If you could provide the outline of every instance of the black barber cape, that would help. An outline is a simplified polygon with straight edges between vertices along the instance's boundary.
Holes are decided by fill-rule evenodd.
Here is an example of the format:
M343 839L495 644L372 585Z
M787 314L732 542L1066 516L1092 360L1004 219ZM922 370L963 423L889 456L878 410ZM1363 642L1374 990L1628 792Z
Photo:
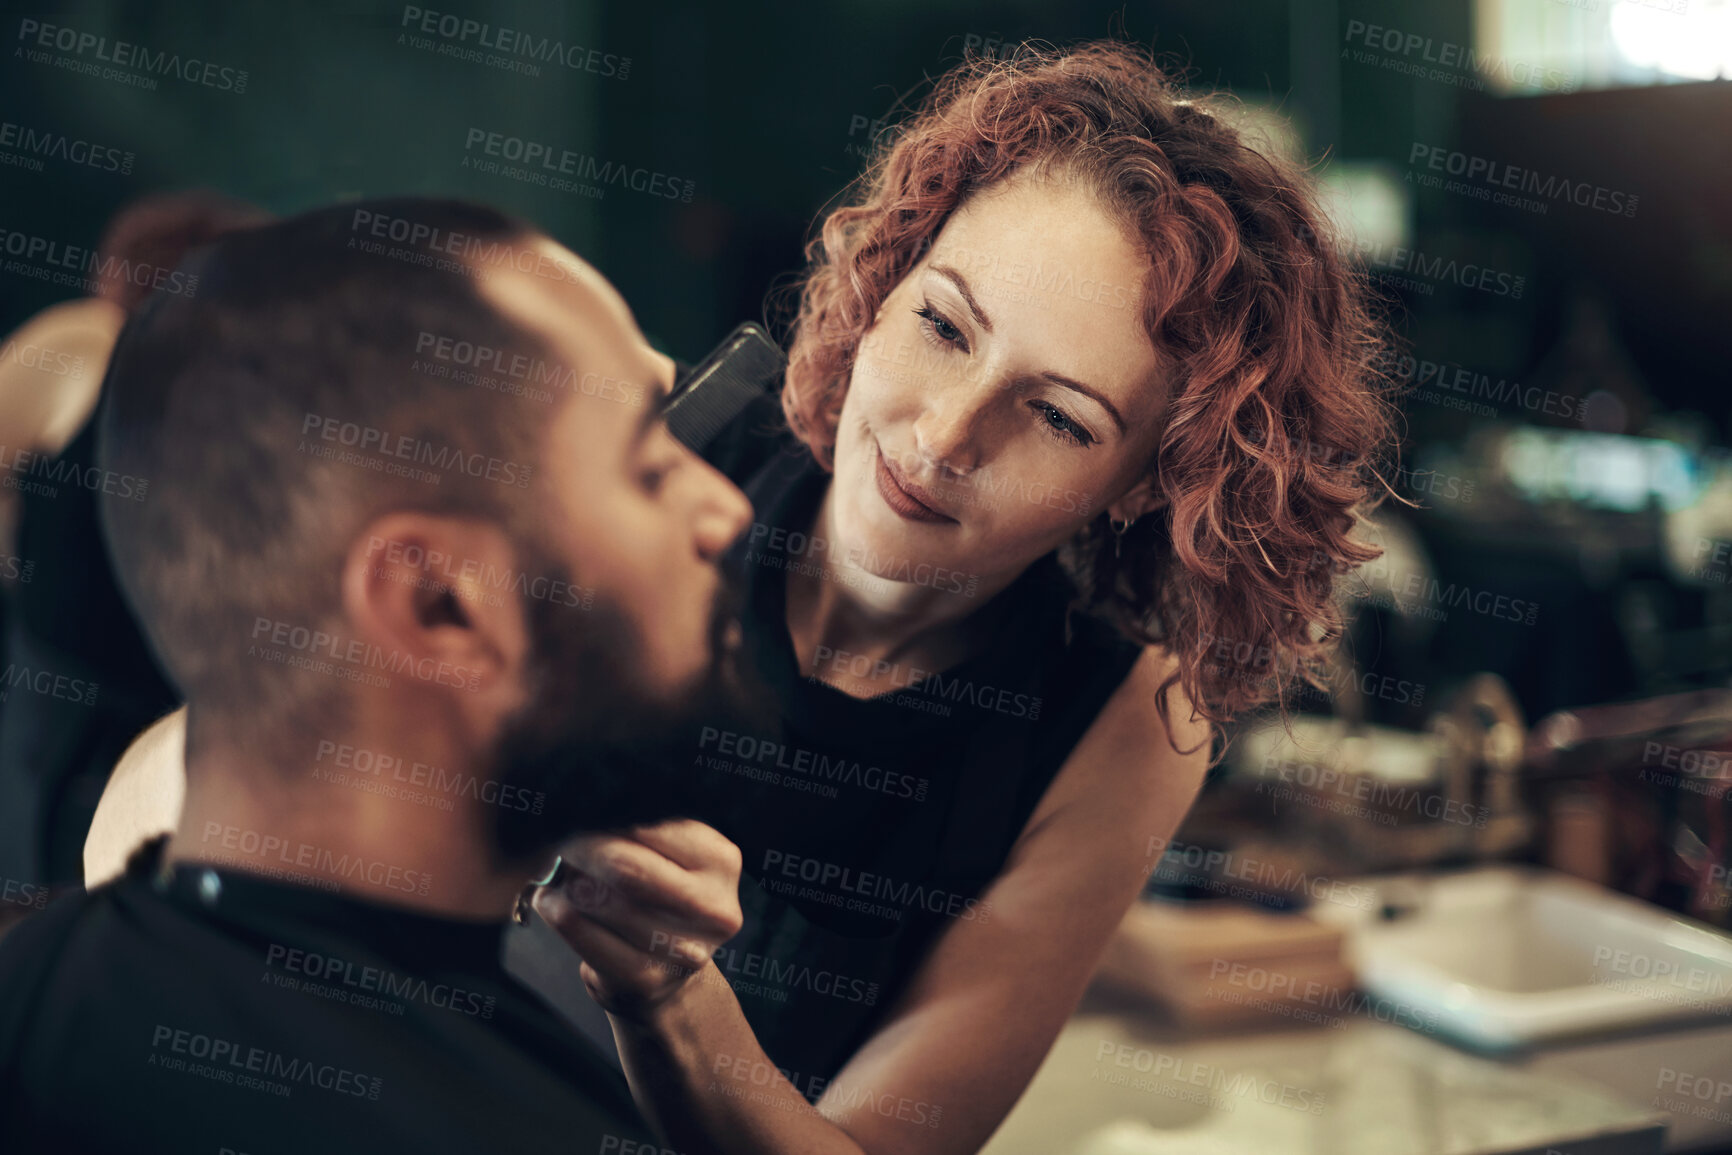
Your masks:
M0 1152L156 1152L324 1155L336 1152L583 1152L656 1150L619 1073L500 967L502 924L453 920L225 869L185 864L163 871L160 841L136 855L121 881L59 899L0 939Z

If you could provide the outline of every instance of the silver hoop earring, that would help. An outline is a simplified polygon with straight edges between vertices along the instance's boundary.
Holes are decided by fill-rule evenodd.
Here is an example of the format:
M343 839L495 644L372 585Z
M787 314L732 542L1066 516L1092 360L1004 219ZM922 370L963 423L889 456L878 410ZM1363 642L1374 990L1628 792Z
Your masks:
M1131 523L1130 519L1109 518L1109 522L1114 538L1114 545L1115 559L1122 558L1122 545L1124 537Z

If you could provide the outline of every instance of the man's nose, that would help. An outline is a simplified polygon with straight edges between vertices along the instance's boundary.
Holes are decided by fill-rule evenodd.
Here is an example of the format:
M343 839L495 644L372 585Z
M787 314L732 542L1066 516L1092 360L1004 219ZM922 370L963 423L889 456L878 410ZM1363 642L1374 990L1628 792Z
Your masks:
M699 459L697 464L702 472L699 482L694 534L698 551L705 561L716 563L751 522L754 510L748 497L723 474L708 463Z

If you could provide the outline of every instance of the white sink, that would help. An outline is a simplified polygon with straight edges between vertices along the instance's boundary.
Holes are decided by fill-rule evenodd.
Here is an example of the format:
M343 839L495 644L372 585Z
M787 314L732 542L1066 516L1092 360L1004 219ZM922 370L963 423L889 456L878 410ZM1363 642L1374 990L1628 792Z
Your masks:
M1562 1037L1695 1020L1727 1022L1732 1013L1732 938L1651 905L1554 871L1503 866L1450 874L1397 874L1353 880L1373 892L1373 900L1353 908L1323 902L1311 913L1348 928L1347 951L1367 995L1413 1009L1411 1016L1464 1043L1490 1050L1520 1048ZM1405 910L1391 921L1379 916L1386 904Z

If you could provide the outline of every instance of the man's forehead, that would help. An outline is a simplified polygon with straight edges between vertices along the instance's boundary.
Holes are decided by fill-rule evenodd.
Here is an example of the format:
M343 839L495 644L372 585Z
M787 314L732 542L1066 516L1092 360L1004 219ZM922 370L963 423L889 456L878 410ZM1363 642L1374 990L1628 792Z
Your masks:
M531 235L516 242L521 258L488 268L479 280L480 295L510 319L549 338L568 336L576 325L591 339L617 329L629 330L634 322L622 298L592 265L547 236Z
M479 294L509 322L542 339L551 355L563 363L561 378L568 385L567 403L555 408L544 434L568 449L601 436L623 453L633 441L631 430L643 422L672 375L672 364L645 342L625 301L597 270L565 247L543 235L520 239L513 261L489 268L478 280ZM574 457L598 465L615 460L618 454L583 452Z

